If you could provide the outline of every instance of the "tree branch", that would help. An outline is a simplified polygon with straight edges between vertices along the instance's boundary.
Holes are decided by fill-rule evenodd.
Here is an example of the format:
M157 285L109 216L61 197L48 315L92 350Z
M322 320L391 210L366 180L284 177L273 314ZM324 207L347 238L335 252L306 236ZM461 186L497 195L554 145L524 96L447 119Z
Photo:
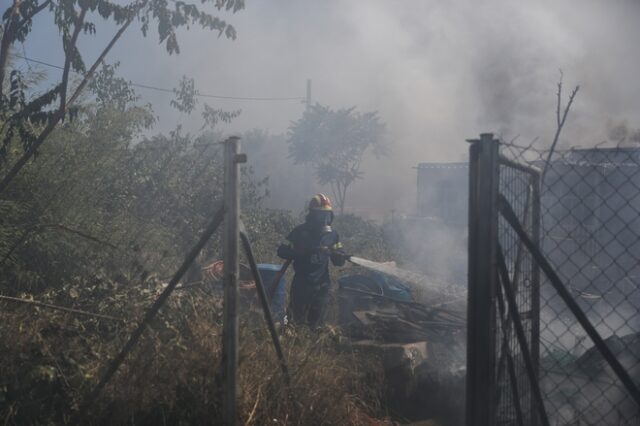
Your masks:
M65 60L60 89L60 103L59 110L64 111L66 110L66 95L70 69L72 60L72 56L74 53L78 37L82 28L87 8L83 7L81 10L80 15L76 17L76 21L74 31L71 38L67 42L66 37L63 36L63 46L65 54ZM64 113L62 119L64 122Z
M106 246L113 249L117 249L117 246L109 242L105 241L79 230L57 223L42 224L35 224L26 228L23 234L20 238L5 255L0 262L0 266L4 264L18 247L23 244L33 231L42 230L49 228L52 228L71 233L93 242Z
M333 198L336 202L337 203L339 203L338 195L339 193L338 189L336 188L337 182L331 181L329 182Z
M344 213L345 206L346 202L346 197L347 189L349 185L348 183L345 183L343 186L342 194L341 199L342 197L341 204L341 215L345 214Z
M134 10L129 18L118 31L86 74L81 82L78 86L69 100L68 105L72 104L79 96L84 88L89 82L97 69L104 60L106 56L129 26L133 20L138 10L140 10L147 3L144 1ZM0 188L0 194L2 191L1 186Z
M558 84L557 103L556 115L557 121L557 126L553 141L541 174L541 182L544 182L544 178L559 139L562 130L573 102L579 90L580 86L578 85L575 87L570 96L567 104L562 115L560 114L561 108L562 83L563 75L561 70L560 80Z
M560 77L559 81L557 85L558 86L557 97L557 106L556 113L557 123L557 127L561 126L560 125L560 115L562 91L563 79L563 73L561 69L560 72Z
M0 107L3 102L3 86L9 49L12 44L16 40L16 36L19 30L37 14L46 8L51 2L51 0L47 0L34 9L31 13L27 15L20 21L14 24L14 18L17 13L19 5L21 4L21 0L14 0L13 10L7 21L0 44Z
M50 304L28 299L12 297L10 296L0 295L0 300L5 301L14 302L32 305L33 306L46 308L55 310L59 310L64 312L86 316L103 319L121 322L128 322L126 319L104 314L95 313L77 309L65 307L57 305Z
M18 31L37 14L46 8L51 2L51 0L47 0L44 2L36 8L29 14L26 16L18 23L13 31L15 34Z
M7 64L9 48L12 42L12 37L11 37L14 19L14 16L18 13L18 9L20 4L20 0L14 0L11 12L7 20L3 33L2 39L0 42L0 107L3 103L3 85L5 74L6 64Z
M87 73L85 74L83 79L67 102L64 110L59 109L42 131L38 137L16 162L7 174L0 180L0 194L5 191L8 186L20 171L27 163L54 129L66 113L70 105L74 103L90 80L98 67L115 44L131 23L136 14L136 11L143 7L146 2L142 2L139 7L132 11L131 15L114 36Z
M74 234L88 240L98 244L106 246L113 249L117 249L117 246L107 241L102 240L96 237L79 230L61 224L53 223L51 224L43 224L38 227L43 228L53 228L61 230L69 233Z

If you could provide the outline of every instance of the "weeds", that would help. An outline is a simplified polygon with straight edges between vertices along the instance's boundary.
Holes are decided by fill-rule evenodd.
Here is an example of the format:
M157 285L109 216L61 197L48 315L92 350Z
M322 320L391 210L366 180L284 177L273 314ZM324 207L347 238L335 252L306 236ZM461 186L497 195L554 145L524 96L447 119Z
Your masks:
M221 341L220 303L217 296L202 289L191 289L176 294L147 331L144 337L90 411L87 423L117 425L166 425L220 424L222 379L220 375ZM316 331L289 327L283 332L282 341L291 374L291 387L286 386L265 326L247 314L243 316L240 353L238 404L241 424L250 425L344 425L371 424L373 417L382 415L380 401L383 378L382 370L377 360L350 352L342 343L344 339L336 328L329 327ZM66 313L4 303L0 312L0 355L3 361L0 367L0 415L7 425L25 425L70 424L82 398L95 384L108 363L121 347L147 302L154 297L154 291L125 299L131 316L127 325L91 318L78 318Z

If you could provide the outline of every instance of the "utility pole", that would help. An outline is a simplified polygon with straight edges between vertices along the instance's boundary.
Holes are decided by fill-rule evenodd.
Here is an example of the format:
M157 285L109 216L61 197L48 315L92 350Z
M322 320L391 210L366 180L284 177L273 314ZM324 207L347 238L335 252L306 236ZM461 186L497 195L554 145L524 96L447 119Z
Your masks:
M311 106L312 102L312 83L311 79L307 79L306 88L306 95L305 100L306 110L309 110Z
M224 383L223 422L225 426L232 426L236 425L237 413L236 401L237 391L238 343L238 320L237 309L239 266L238 262L239 226L239 168L238 164L246 162L246 155L238 154L239 146L239 137L230 137L224 141L224 219L225 229L223 239L224 279L223 334L223 373Z

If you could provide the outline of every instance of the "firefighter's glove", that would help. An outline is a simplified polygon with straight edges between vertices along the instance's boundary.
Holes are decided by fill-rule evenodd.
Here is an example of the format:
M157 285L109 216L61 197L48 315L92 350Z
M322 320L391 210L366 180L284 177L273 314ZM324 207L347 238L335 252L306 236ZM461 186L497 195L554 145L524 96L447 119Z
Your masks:
M341 243L336 243L330 250L330 255L332 263L337 266L343 266L345 263L351 256L347 254L343 251Z
M287 244L282 244L278 247L277 251L277 255L281 258L287 260L292 260L296 258L297 254L293 247Z

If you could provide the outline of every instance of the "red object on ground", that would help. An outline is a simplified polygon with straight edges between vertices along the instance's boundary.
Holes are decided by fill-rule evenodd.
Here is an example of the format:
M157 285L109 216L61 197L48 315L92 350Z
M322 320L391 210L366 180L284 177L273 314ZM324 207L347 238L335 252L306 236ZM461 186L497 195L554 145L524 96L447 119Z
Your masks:
M204 267L203 270L206 278L221 281L223 280L224 272L224 263L222 260L218 260ZM255 284L254 280L250 279L241 279L252 276L250 270L246 265L240 264L240 279L238 283L240 290L251 289L255 289Z

